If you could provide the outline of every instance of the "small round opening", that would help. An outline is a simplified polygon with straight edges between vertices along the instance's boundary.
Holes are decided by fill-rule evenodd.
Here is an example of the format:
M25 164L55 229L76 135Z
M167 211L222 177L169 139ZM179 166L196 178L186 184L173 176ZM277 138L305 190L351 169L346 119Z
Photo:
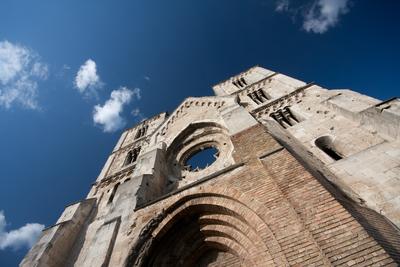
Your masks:
M200 149L193 152L188 158L185 162L184 165L185 169L189 170L190 171L198 171L206 168L215 162L218 156L219 152L217 148L213 147L207 147Z

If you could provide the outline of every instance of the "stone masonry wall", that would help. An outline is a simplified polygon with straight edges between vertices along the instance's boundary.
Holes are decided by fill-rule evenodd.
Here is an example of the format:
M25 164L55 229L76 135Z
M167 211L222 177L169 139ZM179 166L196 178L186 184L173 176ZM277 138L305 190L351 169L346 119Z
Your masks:
M231 260L233 255L240 260L243 266L312 266L398 266L390 256L324 186L301 166L293 156L265 132L264 126L259 125L231 137L235 147L235 157L238 162L244 162L243 166L176 194L137 211L137 217L132 234L133 241L150 219L163 210L167 212L166 217L152 233L155 250L150 250L149 258L164 255L163 249L172 250L175 243L165 244L157 247L158 241L175 242L185 242L185 234L195 229L182 227L178 232L174 232L173 225L179 223L182 217L195 216L201 223L200 230L210 228L215 231L204 231L200 238L212 248L219 248L214 244L230 244L226 250L226 260ZM113 266L119 266L124 258L112 257ZM180 250L180 254L186 255L184 251L194 249L189 246ZM192 260L188 251L188 258L182 259L188 262ZM236 220L235 226L239 231L234 230L232 224ZM217 259L223 264L222 254ZM244 248L240 244L247 244ZM197 208L201 204L203 208Z
M213 87L217 97L186 98L170 116L162 113L124 131L85 200L67 207L56 224L46 229L39 240L22 262L22 266L258 266L396 266L400 263L400 236L398 227L400 220L400 183L398 179L400 172L400 99L393 99L384 102L347 90L330 90L258 67L254 67ZM207 167L191 169L186 165L188 159L208 146L217 149L214 162Z

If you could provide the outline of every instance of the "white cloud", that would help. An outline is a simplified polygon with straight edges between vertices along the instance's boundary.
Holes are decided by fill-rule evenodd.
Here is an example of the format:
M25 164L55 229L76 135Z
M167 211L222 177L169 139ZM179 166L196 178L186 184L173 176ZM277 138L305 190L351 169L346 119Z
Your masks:
M89 59L82 65L81 65L76 75L74 83L75 87L77 88L80 93L85 93L83 94L88 95L92 94L96 95L96 89L102 87L102 83L98 74L97 73L97 69L96 62L91 59Z
M44 228L44 225L35 223L29 223L23 226L18 229L7 232L5 229L6 225L6 220L4 214L4 212L0 210L0 250L3 250L7 248L11 248L15 250L25 247L30 248L34 244Z
M71 68L69 65L65 64L63 64L59 69L55 75L56 77L60 79L65 77L70 72Z
M275 11L280 12L285 12L289 13L292 19L296 20L297 17L301 17L302 21L302 27L305 31L309 32L321 34L327 32L331 28L335 26L340 21L340 16L345 14L349 12L350 0L317 0L309 1L308 3L299 5L297 1L283 0L277 0L275 3Z
M328 29L334 26L338 23L340 15L345 14L349 11L348 0L319 0L313 4L311 8L306 15L304 20L303 27L307 32L321 33L325 33Z
M131 111L131 115L138 121L140 122L146 120L146 118L139 108L136 108Z
M136 108L131 111L131 115L135 117L141 116L141 113L139 108Z
M275 11L279 12L288 11L289 7L289 0L278 0L276 3Z
M103 106L99 105L95 105L93 112L93 119L94 123L102 126L104 132L113 132L125 126L126 121L122 118L121 114L125 105L129 103L133 98L140 99L140 89L138 88L131 90L125 87L122 87L117 90L112 91L111 94L110 99L107 100Z
M33 109L37 109L38 107L37 99L38 93L38 81L47 79L48 75L48 69L47 65L41 62L39 56L33 51L24 46L6 41L0 41L0 105L6 108L10 108L14 104L19 104L26 108Z
M134 99L140 100L141 98L141 92L139 88L134 88L132 91L132 92Z

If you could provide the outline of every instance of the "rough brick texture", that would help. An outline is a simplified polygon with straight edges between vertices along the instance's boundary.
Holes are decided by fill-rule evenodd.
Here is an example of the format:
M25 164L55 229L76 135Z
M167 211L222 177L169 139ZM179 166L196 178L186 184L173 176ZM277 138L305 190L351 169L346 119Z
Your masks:
M91 189L86 199L68 207L55 225L47 228L38 242L27 255L20 266L91 266L308 266L397 266L400 261L400 187L400 98L383 102L348 90L329 90L259 67L254 67L215 86L214 90L217 96L186 98L171 115L163 113L141 122L123 133ZM189 165L189 159L205 148L216 148L215 160L204 168Z
M245 165L237 170L223 174L209 181L186 190L138 211L139 214L153 214L172 206L170 213L154 232L154 248L148 257L157 260L150 261L153 266L169 266L168 262L207 262L216 266L228 266L240 263L245 266L332 266L397 266L394 260L343 205L308 172L298 162L287 150L281 149L279 144L266 132L260 124L232 137L235 148L235 160L246 161ZM213 244L214 251L208 249L207 255L194 253L201 250L206 243ZM217 263L208 262L212 254ZM144 226L145 220L139 224Z

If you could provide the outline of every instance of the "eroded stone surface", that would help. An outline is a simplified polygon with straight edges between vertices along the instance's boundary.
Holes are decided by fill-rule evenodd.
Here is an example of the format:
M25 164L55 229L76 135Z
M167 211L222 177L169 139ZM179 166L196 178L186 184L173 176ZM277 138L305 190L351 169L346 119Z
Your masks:
M67 207L55 225L45 230L38 242L26 256L20 266L312 266L316 265L329 266L396 266L400 261L400 236L396 226L400 227L400 100L394 99L384 102L347 90L329 90L259 67L254 67L213 87L216 96L208 97L188 98L170 115L162 113L124 131L88 195L88 199ZM206 146L216 147L219 152L214 163L207 168L193 170L184 165L189 154ZM133 157L128 154L134 150L139 152Z

